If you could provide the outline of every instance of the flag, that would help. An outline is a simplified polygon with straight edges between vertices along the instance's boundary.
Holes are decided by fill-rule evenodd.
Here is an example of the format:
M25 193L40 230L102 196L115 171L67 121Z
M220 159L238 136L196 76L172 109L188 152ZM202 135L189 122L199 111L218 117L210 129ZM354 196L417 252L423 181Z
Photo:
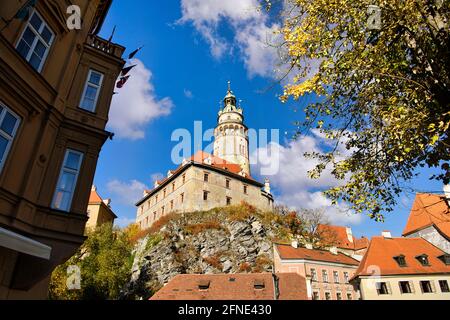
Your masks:
M28 0L18 11L14 17L15 19L24 20L28 19L32 9L34 8L38 0Z
M134 68L137 65L131 65L133 66L129 66L122 69L121 74L122 76L126 76L130 70Z
M108 40L108 42L111 42L115 33L116 27L116 25L115 25L112 31L112 33Z
M121 77L119 81L118 81L116 86L118 87L116 88L122 88L125 84L130 76L124 76L126 77Z
M128 59L131 59L144 47L142 46L140 47L134 51L130 53Z

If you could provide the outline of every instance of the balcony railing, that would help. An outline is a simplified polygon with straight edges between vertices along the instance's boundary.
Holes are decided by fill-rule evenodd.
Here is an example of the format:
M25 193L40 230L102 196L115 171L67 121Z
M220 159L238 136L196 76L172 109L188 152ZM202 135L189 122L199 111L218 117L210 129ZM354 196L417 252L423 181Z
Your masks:
M99 37L95 35L88 35L88 37L86 43L89 46L108 54L118 58L121 58L123 53L125 49L124 47L113 43Z

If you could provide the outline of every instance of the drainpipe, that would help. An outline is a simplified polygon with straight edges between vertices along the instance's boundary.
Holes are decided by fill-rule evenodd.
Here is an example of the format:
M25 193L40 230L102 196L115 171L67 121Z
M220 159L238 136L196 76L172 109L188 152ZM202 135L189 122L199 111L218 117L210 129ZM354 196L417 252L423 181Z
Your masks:
M274 300L278 300L279 298L279 278L275 275L277 274L273 273L272 274L274 289Z

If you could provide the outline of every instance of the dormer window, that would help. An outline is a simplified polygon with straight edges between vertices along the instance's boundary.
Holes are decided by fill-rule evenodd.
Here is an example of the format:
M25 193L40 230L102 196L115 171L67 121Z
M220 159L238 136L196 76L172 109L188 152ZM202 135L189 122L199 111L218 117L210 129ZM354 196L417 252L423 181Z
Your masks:
M416 258L422 265L423 266L430 266L428 258L429 257L425 254L421 255L416 257Z
M198 284L199 291L200 290L208 290L210 286L210 281L208 280L200 280Z
M450 265L450 254L445 254L443 255L438 257L444 264L449 265Z
M394 258L394 259L398 264L400 267L405 267L407 266L405 257L404 255L400 255L395 257Z
M265 288L265 284L263 280L255 280L254 283L254 289L261 290Z
M29 20L16 47L17 51L24 59L30 63L33 68L40 72L46 59L54 38L54 34L50 28L36 11L34 11Z

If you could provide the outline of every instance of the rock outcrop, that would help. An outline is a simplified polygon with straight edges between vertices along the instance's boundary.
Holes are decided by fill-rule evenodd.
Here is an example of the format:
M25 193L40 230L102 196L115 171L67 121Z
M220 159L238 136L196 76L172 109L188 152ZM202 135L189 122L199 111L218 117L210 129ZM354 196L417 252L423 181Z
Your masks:
M138 242L134 251L134 259L131 280L122 291L122 299L147 299L155 291L177 274L190 273L203 274L226 273L261 272L272 272L272 261L273 257L272 240L288 238L288 233L278 216L269 213L265 214L258 212L252 208L237 206L238 213L234 213L232 208L217 209L206 212L198 212L172 216L157 232L153 231Z

